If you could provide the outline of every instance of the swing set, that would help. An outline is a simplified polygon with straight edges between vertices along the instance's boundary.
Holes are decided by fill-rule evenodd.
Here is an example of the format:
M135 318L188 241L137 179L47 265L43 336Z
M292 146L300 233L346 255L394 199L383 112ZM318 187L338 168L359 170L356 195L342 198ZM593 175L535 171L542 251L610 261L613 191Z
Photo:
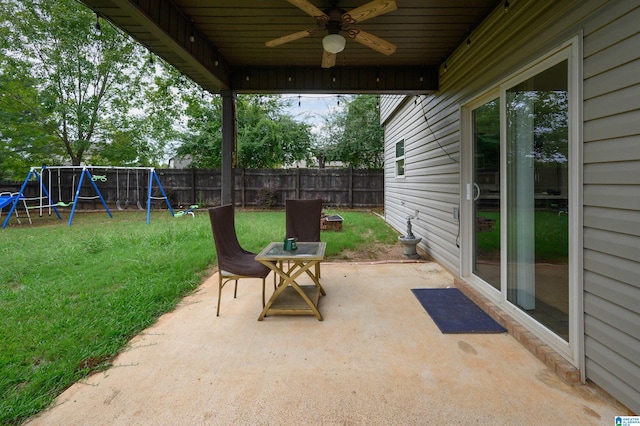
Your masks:
M107 214L112 218L112 214L96 182L107 182L107 174L94 174L96 170L105 172L116 170L116 206L118 210L125 210L130 204L130 177L134 172L136 181L135 196L135 205L140 210L145 210L140 197L141 180L140 175L148 174L148 191L146 199L146 224L150 223L151 204L153 200L164 200L172 216L176 216L160 181L157 173L153 167L123 167L101 166L44 166L31 168L18 193L11 194L11 198L5 196L0 211L4 207L11 205L9 212L2 225L5 229L14 211L18 218L17 207L21 202L31 223L29 209L38 209L41 217L46 208L50 216L53 212L57 215L58 219L62 219L57 207L71 207L71 211L68 221L70 227L79 201L86 200L100 200ZM62 188L62 174L65 170L72 173L71 191L72 195L69 202L63 201ZM122 172L126 172L126 196L123 206L120 202L120 179L118 175ZM28 183L33 180L37 181L38 192L36 196L24 196ZM82 195L83 183L89 181L94 192L94 195ZM162 196L153 196L154 182ZM52 195L54 191L54 181L57 194L57 201L53 202Z

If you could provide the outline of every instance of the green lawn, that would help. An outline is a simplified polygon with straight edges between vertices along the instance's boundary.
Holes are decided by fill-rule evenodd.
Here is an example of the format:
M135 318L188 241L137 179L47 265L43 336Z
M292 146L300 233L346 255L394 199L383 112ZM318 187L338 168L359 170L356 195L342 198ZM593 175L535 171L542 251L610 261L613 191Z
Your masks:
M556 212L550 211L536 211L535 216L535 254L537 262L557 262L562 263L567 262L568 256L568 216L565 214L560 215ZM486 256L493 254L499 254L500 250L500 214L497 212L483 212L478 215L495 221L490 231L485 231L479 232L476 236L477 248L479 252Z
M18 424L48 406L59 393L91 372L108 367L112 358L126 345L129 339L151 324L162 314L173 309L183 296L191 292L209 275L216 259L209 219L205 210L199 210L194 217L173 218L166 212L153 212L150 225L145 224L145 212L115 212L112 220L104 213L77 213L70 228L66 220L34 217L34 225L11 226L0 231L0 424ZM395 244L398 234L372 213L339 211L344 218L342 232L324 232L321 237L327 244L327 257L338 259L342 250L357 250L376 242ZM269 242L283 240L285 230L285 216L283 211L236 211L236 227L240 242L246 249L257 252ZM215 312L210 319L215 322Z

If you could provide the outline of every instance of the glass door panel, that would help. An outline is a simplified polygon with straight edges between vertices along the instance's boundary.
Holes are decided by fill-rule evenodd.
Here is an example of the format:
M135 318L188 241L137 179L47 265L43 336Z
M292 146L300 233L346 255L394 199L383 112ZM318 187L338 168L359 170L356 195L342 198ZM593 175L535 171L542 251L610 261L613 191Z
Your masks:
M563 338L568 341L569 322L568 207L568 166L569 162L568 139L568 65L566 60L505 91L506 92L507 218L507 299L512 303Z
M500 109L499 98L486 103L472 111L473 135L473 239L473 273L500 291L501 280L500 273L500 199Z

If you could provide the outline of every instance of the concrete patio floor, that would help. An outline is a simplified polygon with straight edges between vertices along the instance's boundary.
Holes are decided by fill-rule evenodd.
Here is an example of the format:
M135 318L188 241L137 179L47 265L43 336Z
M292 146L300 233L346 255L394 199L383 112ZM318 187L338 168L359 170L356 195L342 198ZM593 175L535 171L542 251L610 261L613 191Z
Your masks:
M130 342L129 348L114 360L113 367L72 386L59 397L55 406L29 422L33 425L228 425L408 425L476 423L485 425L614 424L614 416L624 414L620 406L587 385L567 385L508 334L443 335L409 289L453 286L453 277L435 262L414 263L356 264L324 263L321 281L327 293L318 306L325 320L321 322L314 317L271 316L257 322L261 309L259 280L240 280L237 299L233 299L232 288L224 288L220 317L216 317L217 275L212 275L196 293L184 299L180 306Z

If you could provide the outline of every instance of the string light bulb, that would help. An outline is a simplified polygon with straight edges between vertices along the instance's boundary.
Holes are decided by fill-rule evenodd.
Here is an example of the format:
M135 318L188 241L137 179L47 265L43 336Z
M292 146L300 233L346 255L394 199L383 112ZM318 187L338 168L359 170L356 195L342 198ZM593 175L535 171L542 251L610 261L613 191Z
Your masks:
M510 5L508 0L505 0L504 5L504 13L508 13Z

